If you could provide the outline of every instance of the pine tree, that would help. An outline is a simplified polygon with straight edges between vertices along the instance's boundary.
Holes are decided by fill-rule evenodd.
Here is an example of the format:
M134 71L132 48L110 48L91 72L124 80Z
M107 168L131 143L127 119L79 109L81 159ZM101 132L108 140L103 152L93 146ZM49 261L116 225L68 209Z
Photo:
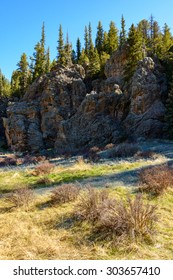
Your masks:
M163 37L162 42L163 40L162 47L162 58L165 58L167 55L170 48L173 44L173 39L171 34L170 29L166 23L165 22L164 29Z
M28 86L29 82L29 70L28 66L29 66L27 59L27 57L26 53L23 53L21 56L21 58L18 64L17 63L18 68L17 70L19 74L19 86L20 96L24 95L25 92Z
M132 76L136 68L137 64L137 62L143 58L143 47L142 36L140 32L135 28L134 24L132 24L129 31L128 38L127 43L128 41L128 61L125 68L125 77L126 81L130 81L129 80Z
M46 59L45 67L45 71L46 73L50 72L51 63L50 60L50 48L48 47L45 57Z
M81 43L79 38L78 37L76 44L76 56L77 62L78 62L81 55Z
M108 54L108 35L106 31L104 31L103 38L103 51Z
M67 32L66 41L66 42L64 46L64 65L66 66L70 66L72 63L72 46L69 42L69 39L68 34Z
M33 57L31 57L31 62L32 60L31 67L31 71L33 76L33 80L34 80L38 77L46 72L46 59L45 42L45 27L43 22L41 36L41 40L36 44L34 50L36 51L33 53Z
M16 71L13 71L11 79L11 88L12 96L20 97L20 74L18 70L14 70Z
M87 74L89 77L93 77L99 73L100 71L100 60L99 55L97 49L94 48L94 45L91 45L90 54L89 60L89 64Z
M92 38L92 30L91 23L89 23L88 30L88 54L89 60L91 56L92 58L93 54L94 46Z
M107 44L107 50L109 54L113 54L111 53L116 50L118 47L118 29L116 27L114 22L112 21L111 20L108 33Z
M79 59L78 63L83 66L85 70L88 68L89 64L89 59L84 48L83 48Z
M64 47L64 42L63 35L62 26L60 23L59 29L58 44L57 50L58 50L57 62L60 64L64 65L65 64L65 60Z
M5 97L10 96L11 92L11 87L10 83L2 73L0 68L0 97Z
M104 33L101 21L98 22L97 31L95 43L95 46L99 54L100 55L103 50L103 49Z
M126 35L125 24L125 20L122 14L121 21L121 29L119 39L119 43L120 47L122 47L126 41Z
M88 55L89 53L89 37L88 30L87 26L85 26L84 37L84 43L85 49L84 47L85 51L85 54Z

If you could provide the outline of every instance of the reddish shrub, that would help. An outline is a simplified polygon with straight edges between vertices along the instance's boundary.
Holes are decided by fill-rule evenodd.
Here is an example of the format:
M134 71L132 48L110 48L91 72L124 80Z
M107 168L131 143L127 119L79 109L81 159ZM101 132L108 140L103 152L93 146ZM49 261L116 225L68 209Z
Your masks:
M37 166L32 173L33 175L37 176L39 175L50 174L54 168L55 167L53 163L52 165L50 162L46 160L47 161L45 161Z
M68 202L73 201L76 199L79 194L81 188L73 184L65 184L61 186L56 188L52 191L51 200L52 203L55 204L59 204Z
M167 166L163 165L159 166L158 166L147 168L141 171L139 175L139 190L143 192L151 193L153 195L157 196L162 194L168 187L173 186L173 169Z

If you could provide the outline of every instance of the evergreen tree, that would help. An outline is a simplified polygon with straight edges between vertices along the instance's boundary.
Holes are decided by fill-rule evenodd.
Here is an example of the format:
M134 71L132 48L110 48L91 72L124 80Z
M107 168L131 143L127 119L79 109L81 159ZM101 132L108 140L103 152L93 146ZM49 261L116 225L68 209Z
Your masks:
M10 83L2 73L0 68L0 97L5 97L10 96L11 92L11 88Z
M23 53L21 56L21 58L18 64L17 63L18 68L17 70L19 74L19 88L20 96L24 95L25 92L28 86L29 82L29 71L27 57L26 53Z
M122 14L121 21L121 29L119 39L119 43L120 47L122 47L126 41L126 35L125 24L125 20Z
M104 33L101 21L98 22L97 31L95 43L95 46L99 54L100 55L103 50L103 49Z
M76 56L77 62L78 62L81 55L81 43L79 38L77 39L76 48Z
M111 53L116 50L118 47L118 29L116 27L114 22L112 21L111 20L108 33L107 42L107 50L109 54L113 54Z
M59 29L58 44L57 50L58 50L57 62L63 65L65 64L65 60L64 47L64 42L63 35L62 26L60 23Z
M50 72L51 63L50 58L50 48L48 47L45 57L46 58L45 71L46 73Z
M90 54L89 61L89 65L87 70L87 74L89 77L93 77L99 73L100 71L100 60L99 55L97 49L94 48L94 45L91 45Z
M83 66L85 70L88 68L89 64L89 59L84 48L83 48L79 59L78 63Z
M103 51L106 53L108 53L108 35L106 31L104 31L103 38Z
M69 39L68 34L67 32L66 41L66 42L64 46L64 65L66 66L70 66L72 63L72 46L69 42Z
M46 59L45 42L45 27L43 22L41 36L41 40L38 42L34 48L35 52L33 53L33 57L31 57L31 62L32 60L31 67L31 71L33 76L33 80L34 80L38 77L46 72Z
M85 50L85 54L88 55L89 53L89 37L88 30L87 26L85 26L84 37L84 42Z
M88 30L88 44L89 54L91 50L92 50L94 45L93 46L92 35L92 30L91 23L89 23Z
M162 58L165 58L167 55L169 50L173 44L173 39L171 34L170 29L166 23L165 22L163 35L162 52L161 50L162 54Z
M13 71L11 79L11 91L13 96L20 97L20 74L18 70L14 70L16 71Z
M140 32L135 28L134 24L132 24L129 31L128 38L127 43L128 41L128 61L125 68L125 77L126 81L130 81L129 80L132 76L136 68L137 64L137 62L143 58L143 47L142 36Z

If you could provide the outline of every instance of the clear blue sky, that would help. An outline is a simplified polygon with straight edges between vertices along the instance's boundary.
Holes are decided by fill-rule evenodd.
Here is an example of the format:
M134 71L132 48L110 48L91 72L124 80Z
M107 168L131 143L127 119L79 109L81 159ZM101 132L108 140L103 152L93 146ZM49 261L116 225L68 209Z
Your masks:
M150 15L152 14L162 28L165 22L166 22L171 29L172 34L173 32L173 0L142 0L144 1L134 0L80 0L24 0L1 0L0 11L0 67L4 75L9 79L11 78L12 71L17 68L16 64L20 59L22 53L25 51L28 57L32 55L36 44L40 40L41 34L41 28L43 21L45 22L46 40L47 47L50 45L51 59L55 58L57 54L56 51L59 25L62 24L64 35L68 32L69 36L69 40L73 43L73 48L76 49L76 40L78 36L83 40L84 32L84 28L90 21L91 23L93 31L93 37L95 38L96 29L99 20L101 20L103 25L104 30L108 30L109 24L112 19L116 24L117 28L120 28L121 15L123 14L126 21L126 28L128 29L132 23L136 24L143 19L149 19Z

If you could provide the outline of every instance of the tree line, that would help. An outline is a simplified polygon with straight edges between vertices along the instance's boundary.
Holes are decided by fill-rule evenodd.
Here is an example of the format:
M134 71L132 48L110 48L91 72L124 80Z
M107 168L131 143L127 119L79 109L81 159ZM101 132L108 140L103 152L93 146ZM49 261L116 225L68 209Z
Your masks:
M143 19L136 26L132 24L127 33L125 20L123 16L121 18L121 27L119 31L117 28L115 22L111 21L109 25L109 30L105 32L101 21L98 22L95 40L93 40L91 22L84 29L84 46L82 46L80 38L77 37L75 50L69 40L68 33L64 40L64 37L62 25L59 26L57 45L57 56L52 62L50 59L50 49L45 47L45 26L43 22L41 33L41 40L35 45L33 55L28 58L26 52L21 55L20 60L17 64L17 69L13 71L10 83L0 71L0 96L10 95L20 97L24 95L28 86L37 78L41 75L49 72L57 66L58 64L66 66L74 64L81 64L85 69L87 77L91 78L104 77L104 67L106 62L110 57L113 52L126 46L127 50L127 62L125 70L125 79L128 83L136 68L137 62L147 56L160 59L164 63L167 74L171 81L173 66L173 38L170 29L166 23L162 30L157 21L156 22L151 14L149 20Z

